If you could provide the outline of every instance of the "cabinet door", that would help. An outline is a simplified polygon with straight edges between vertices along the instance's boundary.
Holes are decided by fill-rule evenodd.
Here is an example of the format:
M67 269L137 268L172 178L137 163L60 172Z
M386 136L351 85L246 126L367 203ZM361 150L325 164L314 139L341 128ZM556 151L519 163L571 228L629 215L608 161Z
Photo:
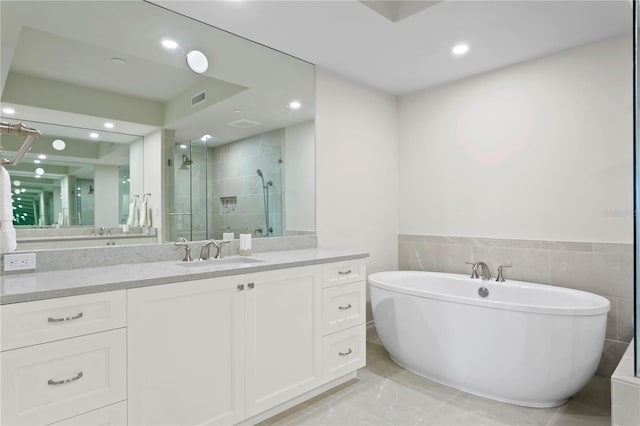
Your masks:
M250 417L307 391L318 385L321 379L321 296L321 271L319 267L312 266L243 276L236 279L245 281L246 323L246 417Z
M167 425L234 424L243 418L243 358L242 335L244 326L243 303L244 292L237 289L233 279L217 278L128 290L128 359L129 365L128 400L128 421L130 425Z

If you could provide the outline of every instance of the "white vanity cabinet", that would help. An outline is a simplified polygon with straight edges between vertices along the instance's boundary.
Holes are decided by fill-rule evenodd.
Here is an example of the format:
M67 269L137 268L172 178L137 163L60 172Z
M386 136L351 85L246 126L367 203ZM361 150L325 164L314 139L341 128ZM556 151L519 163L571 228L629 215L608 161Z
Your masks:
M111 292L61 298L0 306L0 316L2 320L2 335L0 341L0 424L7 425L50 424L65 421L73 423L73 418L118 403L126 406L126 342L125 291ZM101 411L100 420L95 417L84 417L83 424L122 424L122 409ZM91 423L91 419L95 419L101 423Z
M322 355L320 266L304 267L132 289L128 291L129 425L149 425L234 424L304 393L319 385L322 378L321 361Z

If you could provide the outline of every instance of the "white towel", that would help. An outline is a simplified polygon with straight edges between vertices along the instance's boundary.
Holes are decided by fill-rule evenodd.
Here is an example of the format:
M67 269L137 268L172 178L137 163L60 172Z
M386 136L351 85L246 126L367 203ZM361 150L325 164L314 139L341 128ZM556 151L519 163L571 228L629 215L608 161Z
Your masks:
M63 226L64 224L64 215L63 210L60 210L58 215L57 224L59 226Z
M144 228L145 227L151 227L151 211L149 199L150 196L147 193L143 198L143 200L140 209L140 226Z
M137 226L136 219L137 213L138 215L137 208L137 196L132 198L131 197L128 216L127 223L128 227Z
M11 194L11 179L8 172L4 167L0 166L0 251L3 252L15 251L17 247L16 234L13 224L13 210Z

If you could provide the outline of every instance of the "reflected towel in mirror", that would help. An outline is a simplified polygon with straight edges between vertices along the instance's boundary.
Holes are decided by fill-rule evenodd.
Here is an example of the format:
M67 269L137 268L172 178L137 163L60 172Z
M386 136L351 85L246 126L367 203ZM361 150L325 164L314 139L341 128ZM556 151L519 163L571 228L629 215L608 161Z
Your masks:
M0 251L2 252L15 251L17 247L16 234L13 224L13 214L11 186L11 180L8 172L5 167L0 166Z

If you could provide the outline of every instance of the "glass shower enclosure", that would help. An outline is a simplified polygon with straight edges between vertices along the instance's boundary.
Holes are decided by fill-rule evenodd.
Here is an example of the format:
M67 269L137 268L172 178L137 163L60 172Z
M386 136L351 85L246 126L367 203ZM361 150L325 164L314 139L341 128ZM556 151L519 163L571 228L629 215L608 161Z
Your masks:
M272 131L222 145L217 145L209 141L195 140L176 144L167 150L170 192L167 241L178 241L181 237L190 240L222 239L223 233L233 233L236 239L240 233L249 232L255 237L283 236L283 154L284 128Z

